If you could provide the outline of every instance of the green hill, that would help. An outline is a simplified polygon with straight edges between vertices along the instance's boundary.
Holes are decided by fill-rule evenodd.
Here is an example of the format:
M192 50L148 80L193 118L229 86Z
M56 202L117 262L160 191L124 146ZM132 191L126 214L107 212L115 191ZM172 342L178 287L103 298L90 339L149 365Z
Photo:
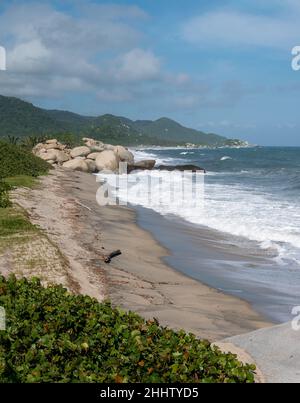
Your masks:
M184 145L187 143L192 143L198 145L217 146L230 145L232 141L224 137L214 134L209 134L185 127L170 119L166 118L162 118L155 121L147 120L141 120L133 121L124 117L121 117L108 114L96 117L84 116L67 111L55 110L47 110L36 107L32 104L21 100L17 98L0 96L0 137L15 136L20 138L28 136L55 135L67 133L72 133L79 137L88 136L113 144L138 145L154 145L169 146Z
M9 135L23 137L34 134L42 135L47 133L63 131L64 127L46 111L40 108L38 108L29 103L16 98L0 96L0 137L8 136Z
M227 138L214 134L207 134L193 129L187 128L172 120L167 118L161 118L155 121L137 121L134 123L134 127L146 134L154 136L159 139L165 139L171 137L173 141L178 142L182 142L183 138L185 143L202 144L210 145L214 145L226 142Z

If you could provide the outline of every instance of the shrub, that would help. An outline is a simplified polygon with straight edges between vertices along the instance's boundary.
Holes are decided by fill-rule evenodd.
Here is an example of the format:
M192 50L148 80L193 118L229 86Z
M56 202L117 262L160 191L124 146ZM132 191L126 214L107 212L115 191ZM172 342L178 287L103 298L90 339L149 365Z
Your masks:
M38 279L31 280L0 277L0 305L6 309L7 329L0 332L0 382L132 382L189 382L254 382L253 366L240 364L234 355L222 353L208 342L199 340L194 336L181 331L177 332L160 326L156 320L145 321L136 314L113 308L108 302L102 304L87 296L70 294L61 286L42 287Z
M10 206L11 205L8 192L10 189L11 188L10 185L0 180L0 208L6 208Z
M0 142L0 178L3 178L20 175L26 175L35 177L41 175L46 174L51 166L48 163L39 158L35 156L30 152L23 149L19 146L2 142Z

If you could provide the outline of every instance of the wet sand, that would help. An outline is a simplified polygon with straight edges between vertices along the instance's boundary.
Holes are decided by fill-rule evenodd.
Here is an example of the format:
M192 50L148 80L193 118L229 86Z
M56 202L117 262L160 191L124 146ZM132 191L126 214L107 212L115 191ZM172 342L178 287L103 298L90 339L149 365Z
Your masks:
M164 248L153 238L149 232L144 230L137 225L137 217L134 210L120 206L101 207L96 204L95 196L98 185L93 176L78 174L76 187L69 190L81 203L91 209L87 220L93 229L100 232L101 243L107 253L120 248L123 255L113 260L112 264L102 266L105 273L107 294L114 304L139 313L147 318L157 317L162 324L178 329L183 328L200 336L213 340L221 339L230 335L243 333L269 325L267 321L253 310L249 304L238 298L226 295L199 282L175 270L163 262L162 258L169 255L168 250Z

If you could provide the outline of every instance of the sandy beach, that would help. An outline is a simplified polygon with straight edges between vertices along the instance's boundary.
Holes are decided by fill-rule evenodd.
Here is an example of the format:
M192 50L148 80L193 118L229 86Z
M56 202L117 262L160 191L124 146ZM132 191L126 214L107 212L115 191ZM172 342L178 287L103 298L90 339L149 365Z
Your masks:
M168 255L168 250L164 249L150 234L137 225L135 212L131 209L117 206L101 207L97 204L95 196L98 185L93 175L56 169L49 176L41 178L39 186L33 190L20 189L15 192L14 198L17 203L27 210L32 222L38 225L43 229L50 241L58 247L66 263L65 272L60 281L73 291L88 294L100 300L110 299L114 305L137 312L146 318L156 317L164 325L177 329L181 328L213 341L255 330L270 325L260 314L256 313L248 303L235 297L226 295L174 270L163 262L162 258ZM119 248L123 253L109 264L104 263L103 256ZM52 282L49 277L46 282Z

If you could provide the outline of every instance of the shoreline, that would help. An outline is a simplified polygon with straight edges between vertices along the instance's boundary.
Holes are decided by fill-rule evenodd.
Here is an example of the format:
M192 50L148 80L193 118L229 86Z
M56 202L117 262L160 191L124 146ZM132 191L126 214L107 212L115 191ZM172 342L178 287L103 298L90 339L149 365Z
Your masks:
M101 300L108 297L113 304L138 313L146 318L156 317L162 325L193 332L198 336L213 341L248 332L272 325L246 302L238 298L223 293L185 275L168 266L163 260L168 255L168 251L158 243L150 233L138 226L136 212L130 208L117 206L109 207L101 207L96 204L95 196L98 185L92 175L58 169L51 173L49 177L42 178L40 186L35 190L28 192L17 192L17 199L28 212L33 223L38 224L47 234L51 241L59 247L69 264L69 274L77 285L76 292L86 293ZM117 249L121 249L122 255L107 265L102 261L103 255Z

